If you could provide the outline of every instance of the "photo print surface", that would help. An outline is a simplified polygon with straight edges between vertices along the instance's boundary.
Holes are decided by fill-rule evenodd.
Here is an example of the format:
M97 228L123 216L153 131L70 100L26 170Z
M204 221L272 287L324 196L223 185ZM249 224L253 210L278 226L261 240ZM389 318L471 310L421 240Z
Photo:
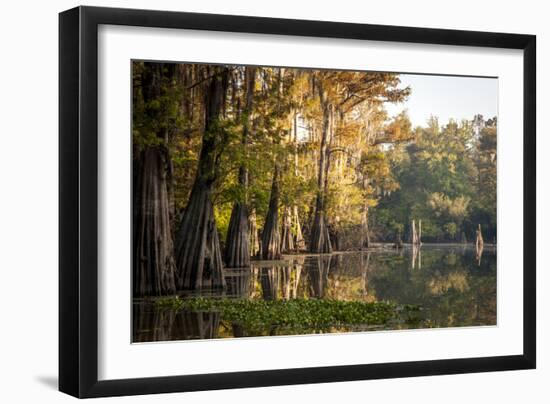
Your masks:
M299 68L142 61L132 61L132 288L133 342L270 336L497 325L497 286L497 128L498 78Z

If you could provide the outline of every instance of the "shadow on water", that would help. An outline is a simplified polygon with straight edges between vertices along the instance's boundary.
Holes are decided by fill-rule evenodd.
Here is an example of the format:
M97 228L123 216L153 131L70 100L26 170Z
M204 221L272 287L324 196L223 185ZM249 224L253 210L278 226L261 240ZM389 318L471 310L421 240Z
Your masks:
M468 245L425 245L417 248L389 249L316 255L289 255L278 261L253 261L250 268L226 270L226 291L209 296L233 299L258 299L267 301L297 299L323 299L370 302L382 301L400 304L413 304L422 306L422 320L413 324L388 324L385 329L496 325L496 248L487 245L481 252ZM218 312L196 312L159 307L150 302L135 301L134 308L133 342L237 337L254 335L240 325L225 321ZM273 335L278 331L272 328L263 331L261 335Z

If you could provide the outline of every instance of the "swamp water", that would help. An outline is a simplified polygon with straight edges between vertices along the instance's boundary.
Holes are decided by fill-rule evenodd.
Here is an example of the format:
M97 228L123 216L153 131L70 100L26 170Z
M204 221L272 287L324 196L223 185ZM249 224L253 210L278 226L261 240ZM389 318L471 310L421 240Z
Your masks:
M408 305L419 306L414 316L398 316L388 321L348 325L340 324L328 327L296 326L284 327L262 322L261 304L259 313L239 313L233 306L230 318L218 309L190 309L157 304L154 300L136 300L133 304L133 342L222 338L267 335L282 335L420 328L496 325L496 249L486 245L481 258L470 245L424 245L418 249L406 248L398 251L391 249L357 252L341 252L328 255L285 255L281 261L253 261L250 269L226 269L226 291L182 296L178 301L201 298L217 298L238 303L263 303L275 310L285 309L284 304L292 310L278 315L285 316L301 315L293 311L304 302L313 304L320 300L328 304L336 301L373 303L386 302L399 309ZM237 320L247 314L247 321L257 314L258 320L253 328ZM318 311L329 310L322 306ZM335 310L343 310L338 304ZM357 310L353 307L345 310Z

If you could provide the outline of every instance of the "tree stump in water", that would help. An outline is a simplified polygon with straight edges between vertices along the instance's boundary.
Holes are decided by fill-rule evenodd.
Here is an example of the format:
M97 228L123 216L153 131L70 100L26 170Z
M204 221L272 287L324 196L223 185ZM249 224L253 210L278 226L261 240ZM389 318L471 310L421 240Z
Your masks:
M422 244L421 241L421 220L419 220L418 229L418 233L416 229L416 224L415 220L412 220L411 225L411 244L414 246L419 246Z
M400 232L397 232L396 234L396 238L395 245L394 243L395 248L399 249L403 247L403 244Z
M484 242L482 235L481 226L482 225L478 224L478 228L476 231L475 251L476 255L476 260L478 261L478 265L480 265L481 261L481 257L483 252Z

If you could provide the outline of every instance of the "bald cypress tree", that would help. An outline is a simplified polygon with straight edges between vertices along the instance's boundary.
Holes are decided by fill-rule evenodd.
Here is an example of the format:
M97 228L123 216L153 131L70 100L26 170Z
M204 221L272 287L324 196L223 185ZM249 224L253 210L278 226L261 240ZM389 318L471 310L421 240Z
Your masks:
M214 184L219 176L219 163L224 146L227 140L227 134L223 128L222 117L225 105L229 74L229 68L221 66L214 66L207 69L207 78L205 82L204 99L204 129L196 176L177 234L176 240L177 290L195 290L209 288L221 288L225 286L221 248L214 213L212 198Z
M230 219L226 240L225 261L227 266L232 268L239 267L248 267L250 263L251 248L250 247L250 228L248 200L248 169L245 165L241 165L239 169L239 175L238 180L239 184L244 190L244 200L239 200L234 203ZM243 121L242 140L242 144L246 151L249 135L252 125L252 114L255 80L256 68L252 66L247 66L245 70L246 96Z
M157 63L134 64L134 148L133 171L134 176L133 225L133 292L135 297L168 294L175 292L175 266L173 252L173 242L170 220L167 184L167 167L169 163L168 144L169 118L165 112L174 75L174 66Z

